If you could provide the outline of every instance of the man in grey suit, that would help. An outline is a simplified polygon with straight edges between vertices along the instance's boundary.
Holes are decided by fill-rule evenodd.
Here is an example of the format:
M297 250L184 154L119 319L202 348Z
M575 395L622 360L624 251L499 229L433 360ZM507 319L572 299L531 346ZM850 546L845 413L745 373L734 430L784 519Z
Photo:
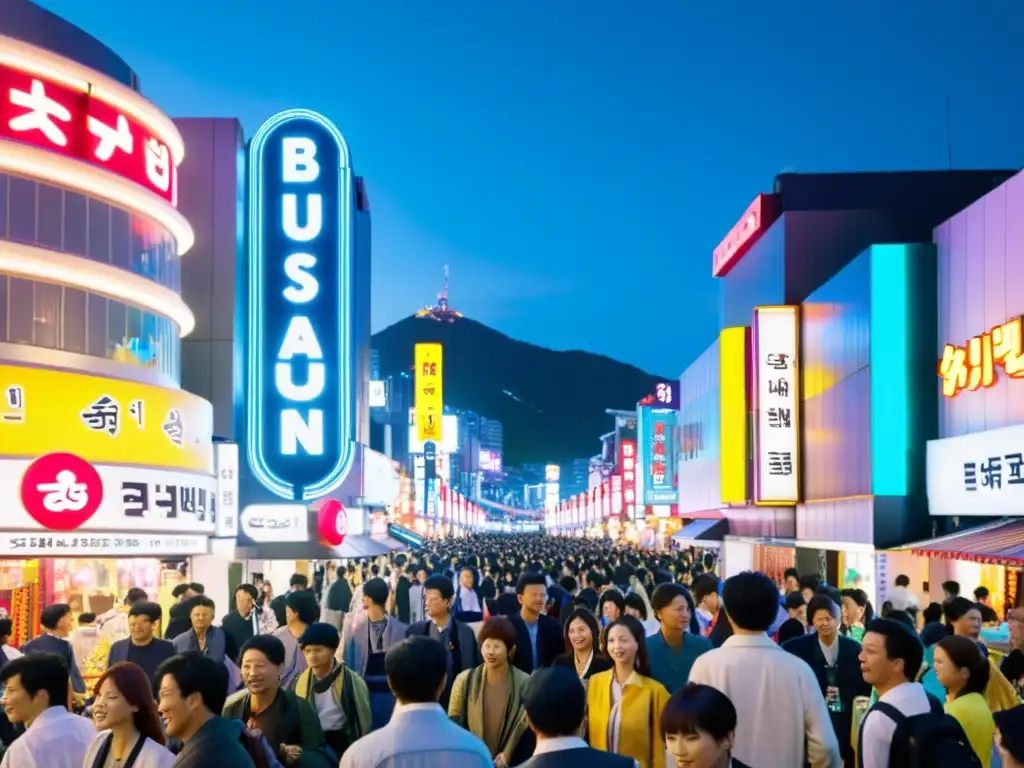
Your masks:
M365 583L362 596L363 614L351 613L345 623L344 640L340 656L346 666L364 678L368 675L384 675L384 656L390 648L405 638L408 627L386 612L386 605L391 590L383 578L374 578Z
M493 760L487 747L480 739L450 720L437 701L446 689L447 663L444 646L427 636L413 636L395 645L386 654L386 670L388 682L398 702L389 724L357 740L342 756L340 768L374 768L383 764L395 768L493 768Z

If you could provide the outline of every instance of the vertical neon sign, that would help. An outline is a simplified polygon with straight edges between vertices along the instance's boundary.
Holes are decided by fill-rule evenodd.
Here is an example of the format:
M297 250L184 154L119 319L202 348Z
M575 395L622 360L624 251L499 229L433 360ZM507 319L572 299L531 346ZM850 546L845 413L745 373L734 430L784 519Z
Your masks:
M352 464L354 429L353 411L352 286L352 172L347 144L330 120L312 111L292 110L271 117L252 139L249 150L247 315L245 431L247 460L255 477L271 492L285 499L307 501L321 497L343 481Z

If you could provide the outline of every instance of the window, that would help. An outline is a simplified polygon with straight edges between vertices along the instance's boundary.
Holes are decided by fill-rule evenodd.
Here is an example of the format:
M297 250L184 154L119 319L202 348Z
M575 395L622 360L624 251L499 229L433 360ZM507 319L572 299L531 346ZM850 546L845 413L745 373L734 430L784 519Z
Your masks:
M66 286L63 290L63 350L84 354L88 354L87 335L88 324L87 315L87 296L86 292Z
M34 345L49 348L60 348L60 339L62 319L62 286L46 283L34 282L33 340Z

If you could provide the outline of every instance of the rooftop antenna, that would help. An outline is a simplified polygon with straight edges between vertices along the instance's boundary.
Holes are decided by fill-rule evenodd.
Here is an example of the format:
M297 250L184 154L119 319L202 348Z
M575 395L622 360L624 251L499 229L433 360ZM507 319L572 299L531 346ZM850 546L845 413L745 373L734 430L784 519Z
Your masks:
M449 265L444 265L444 273L443 291L437 295L439 307L442 311L446 311L448 307L448 293L449 271Z
M448 293L449 275L449 265L444 265L444 279L442 291L437 294L437 305L426 305L416 313L416 317L432 319L439 322L453 323L455 320L464 317L461 313L449 307Z

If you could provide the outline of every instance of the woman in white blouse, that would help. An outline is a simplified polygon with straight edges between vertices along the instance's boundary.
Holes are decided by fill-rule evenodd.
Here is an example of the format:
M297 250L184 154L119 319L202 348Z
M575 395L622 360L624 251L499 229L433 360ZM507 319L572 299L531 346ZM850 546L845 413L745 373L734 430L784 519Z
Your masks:
M602 654L600 648L600 628L596 618L588 608L576 608L570 613L565 622L563 632L567 651L553 659L553 666L573 668L580 680L585 683L592 675L610 669L612 665L612 661Z

